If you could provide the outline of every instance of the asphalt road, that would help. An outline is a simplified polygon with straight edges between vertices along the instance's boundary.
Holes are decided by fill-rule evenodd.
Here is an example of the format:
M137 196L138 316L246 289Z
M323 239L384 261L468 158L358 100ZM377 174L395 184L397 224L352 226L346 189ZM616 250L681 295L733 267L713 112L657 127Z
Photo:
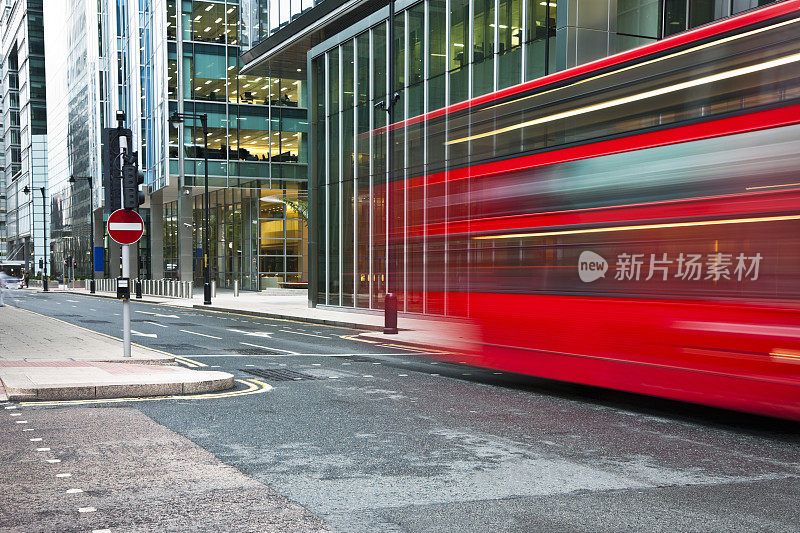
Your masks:
M274 388L266 393L208 400L187 399L129 403L112 408L104 405L20 409L32 418L45 410L66 425L90 424L86 412L135 411L147 416L128 422L146 439L151 421L173 433L176 442L187 439L256 483L301 506L335 530L361 532L508 531L797 531L800 517L800 428L798 424L673 402L442 363L413 351L349 340L356 330L163 306L133 304L136 341L245 378L259 375ZM10 303L107 334L118 335L119 302L64 294L20 293L13 295ZM97 506L97 514L111 530L135 530L130 518ZM126 505L145 507L156 496L141 487L125 498ZM213 531L214 513L199 513L193 529ZM150 522L169 524L170 508L154 506ZM158 447L149 448L149 463L159 456ZM86 483L97 483L97 476L86 469ZM242 531L262 529L243 521ZM232 503L232 513L248 503ZM109 495L105 507L121 496Z

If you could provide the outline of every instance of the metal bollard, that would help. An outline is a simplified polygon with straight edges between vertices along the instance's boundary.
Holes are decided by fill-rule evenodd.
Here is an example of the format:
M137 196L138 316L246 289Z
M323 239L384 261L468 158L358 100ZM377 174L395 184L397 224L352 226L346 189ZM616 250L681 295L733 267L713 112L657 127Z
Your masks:
M234 297L238 297L239 295L239 282L238 280L234 280L233 293Z
M211 285L211 293L213 298L216 298L216 280L212 280Z
M193 288L194 286L192 282L186 282L189 283L189 298L192 299L193 299Z

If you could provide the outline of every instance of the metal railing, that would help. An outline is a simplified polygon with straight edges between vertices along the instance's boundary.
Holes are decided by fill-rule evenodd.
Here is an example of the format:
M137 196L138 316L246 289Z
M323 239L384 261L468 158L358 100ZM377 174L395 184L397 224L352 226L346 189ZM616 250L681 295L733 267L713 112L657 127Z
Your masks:
M145 279L141 281L143 295L157 296L193 299L193 282L162 279L155 280ZM96 279L97 290L101 292L106 292L117 293L117 279L113 278L109 279Z

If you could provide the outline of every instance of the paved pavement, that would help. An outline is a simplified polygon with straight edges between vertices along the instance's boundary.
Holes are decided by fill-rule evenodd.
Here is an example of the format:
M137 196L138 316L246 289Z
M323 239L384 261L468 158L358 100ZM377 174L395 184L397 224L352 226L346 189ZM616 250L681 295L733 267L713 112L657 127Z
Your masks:
M320 519L302 507L216 458L210 453L132 408L5 410L0 407L0 498L0 530L7 532L83 532L96 531L143 532L148 531L191 532L311 532L327 530Z
M134 397L161 395L209 393L233 388L235 384L232 374L217 371L203 372L176 366L172 355L139 346L132 346L132 358L123 358L121 340L71 324L59 319L11 306L23 294L35 294L30 291L13 291L6 297L9 304L0 309L0 398L20 401ZM60 304L78 310L78 301L65 296Z

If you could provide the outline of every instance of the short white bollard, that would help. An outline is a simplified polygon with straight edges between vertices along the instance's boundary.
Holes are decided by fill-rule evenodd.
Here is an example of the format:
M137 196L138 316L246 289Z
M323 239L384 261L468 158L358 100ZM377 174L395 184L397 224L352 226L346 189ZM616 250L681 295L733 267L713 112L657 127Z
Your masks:
M238 297L239 295L239 282L238 280L234 280L233 293L234 297Z

